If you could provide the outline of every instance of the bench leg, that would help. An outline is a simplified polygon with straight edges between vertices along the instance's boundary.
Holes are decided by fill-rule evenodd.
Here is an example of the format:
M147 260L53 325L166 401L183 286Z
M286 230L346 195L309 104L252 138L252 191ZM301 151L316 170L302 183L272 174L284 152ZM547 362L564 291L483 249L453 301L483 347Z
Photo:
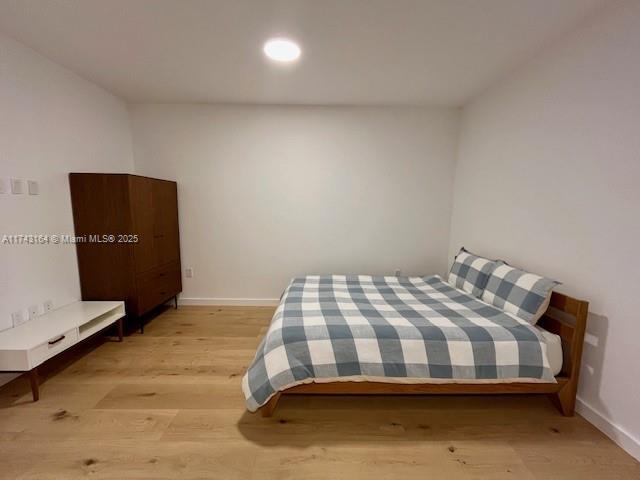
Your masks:
M32 393L34 403L39 400L39 378L37 368L33 368L33 369L29 371L29 377Z
M281 395L280 391L272 396L270 400L263 406L262 406L260 410L262 417L271 417L273 414Z

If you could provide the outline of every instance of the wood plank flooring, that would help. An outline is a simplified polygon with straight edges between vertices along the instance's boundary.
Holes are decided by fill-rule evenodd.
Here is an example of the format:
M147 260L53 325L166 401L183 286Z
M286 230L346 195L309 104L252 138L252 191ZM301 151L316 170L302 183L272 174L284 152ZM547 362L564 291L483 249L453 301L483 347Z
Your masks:
M122 343L100 342L46 372L39 403L31 402L27 378L20 378L0 389L0 479L276 479L556 479L640 479L640 465L581 417L563 418L544 396L410 397L341 397L283 396L274 417L267 419L245 412L240 380L272 315L273 308L205 307L183 307L164 311L146 327L144 335L132 334Z

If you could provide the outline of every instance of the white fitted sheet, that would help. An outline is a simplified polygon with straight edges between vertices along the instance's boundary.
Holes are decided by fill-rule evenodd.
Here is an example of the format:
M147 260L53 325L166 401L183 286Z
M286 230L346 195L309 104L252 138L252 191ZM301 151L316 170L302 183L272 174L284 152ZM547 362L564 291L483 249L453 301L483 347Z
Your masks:
M550 369L556 377L562 369L563 359L562 345L560 336L552 333L538 326L536 327L541 333L547 345L547 353Z

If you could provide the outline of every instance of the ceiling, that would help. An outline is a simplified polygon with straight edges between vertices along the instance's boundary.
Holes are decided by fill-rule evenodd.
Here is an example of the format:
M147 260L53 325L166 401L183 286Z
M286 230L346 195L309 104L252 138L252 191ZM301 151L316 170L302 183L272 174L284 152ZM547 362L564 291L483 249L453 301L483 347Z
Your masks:
M183 102L376 105L387 104L460 105L531 56L550 41L566 33L609 0L151 0L0 0L0 31L131 102ZM286 36L296 39L302 47L302 58L293 66L276 65L263 58L261 44L271 36Z

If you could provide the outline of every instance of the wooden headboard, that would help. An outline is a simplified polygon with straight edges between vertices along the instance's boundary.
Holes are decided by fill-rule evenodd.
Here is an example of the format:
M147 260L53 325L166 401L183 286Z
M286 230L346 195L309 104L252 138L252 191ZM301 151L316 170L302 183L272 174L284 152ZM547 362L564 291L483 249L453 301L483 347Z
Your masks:
M588 313L588 301L579 300L557 292L553 292L548 310L538 322L539 326L561 337L563 352L563 367L560 375L575 383L576 387L579 376L580 366Z

